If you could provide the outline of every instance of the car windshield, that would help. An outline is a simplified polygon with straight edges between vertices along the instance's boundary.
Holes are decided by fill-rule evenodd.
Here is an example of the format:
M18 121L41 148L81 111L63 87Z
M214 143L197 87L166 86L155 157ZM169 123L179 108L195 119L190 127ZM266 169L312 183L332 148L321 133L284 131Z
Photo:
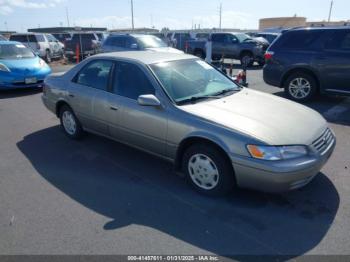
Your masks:
M248 41L253 39L249 36L249 35L241 33L242 34L235 34L235 35L241 43L242 42Z
M140 36L142 37L137 37L137 39L140 45L144 48L152 48L167 47L167 45L164 41L157 37L153 36Z
M186 60L182 60L157 63L150 66L152 70L161 83L167 93L178 105L188 101L193 101L199 98L203 99L208 98L221 98L226 94L241 90L241 88L219 71L204 61L197 59L190 59Z
M35 57L35 56L31 50L26 47L22 44L14 44L10 43L12 44L4 44L0 45L0 59L14 59L31 58Z

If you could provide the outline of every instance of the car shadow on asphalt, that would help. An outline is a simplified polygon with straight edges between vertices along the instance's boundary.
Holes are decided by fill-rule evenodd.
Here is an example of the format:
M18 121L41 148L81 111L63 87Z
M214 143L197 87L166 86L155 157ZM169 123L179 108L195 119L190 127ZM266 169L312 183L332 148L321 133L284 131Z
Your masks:
M185 181L182 177L175 175L172 170L172 165L157 158L107 139L88 134L82 141L70 141L61 131L59 127L55 126L25 136L17 145L19 149L44 179L63 193L87 208L109 218L106 224L96 225L108 230L114 230L135 224L155 229L198 248L220 255L234 257L241 255L286 255L286 259L304 254L317 246L327 233L337 213L339 205L339 194L327 175L321 173L305 188L284 194L275 195L246 190L238 190L224 198L209 198L196 193Z
M309 107L320 113L328 122L336 124L346 125L350 126L350 98L347 97L335 96L318 95L316 98L309 102L302 104ZM283 91L274 93L274 95L288 99Z
M19 97L23 97L37 94L42 92L42 88L30 88L26 89L16 89L4 90L0 90L0 100L3 99L7 99Z

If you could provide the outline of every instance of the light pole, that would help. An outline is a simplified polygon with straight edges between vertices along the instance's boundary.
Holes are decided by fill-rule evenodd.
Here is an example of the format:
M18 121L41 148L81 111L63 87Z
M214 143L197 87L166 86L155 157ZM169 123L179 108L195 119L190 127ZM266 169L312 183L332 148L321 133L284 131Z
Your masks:
M133 4L133 0L131 0L131 11L132 25L132 30L134 30L134 11Z
M221 30L222 26L222 3L220 3L220 8L219 13L220 11L219 18L219 27Z
M328 22L330 22L332 13L333 5L334 1L332 0L331 3L329 13Z
M68 7L66 7L66 14L67 24L69 28L70 26L69 15L68 11Z

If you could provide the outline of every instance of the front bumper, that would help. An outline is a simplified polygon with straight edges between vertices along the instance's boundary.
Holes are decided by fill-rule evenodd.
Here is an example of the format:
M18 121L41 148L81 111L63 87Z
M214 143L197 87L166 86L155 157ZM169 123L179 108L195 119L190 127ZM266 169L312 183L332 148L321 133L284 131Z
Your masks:
M329 146L327 150L322 154L315 154L304 158L291 160L273 161L266 161L249 158L231 157L232 162L238 186L244 188L248 188L271 193L279 193L297 189L303 187L313 180L313 179L319 172L329 159L333 152L336 144L336 140L334 136L334 141Z
M45 77L51 73L51 69L49 68L44 68L39 71L34 73L21 74L11 73L1 73L0 78L0 90L20 89L27 88L39 88L43 87L43 84ZM34 83L26 84L25 81L26 78L36 78L38 82Z

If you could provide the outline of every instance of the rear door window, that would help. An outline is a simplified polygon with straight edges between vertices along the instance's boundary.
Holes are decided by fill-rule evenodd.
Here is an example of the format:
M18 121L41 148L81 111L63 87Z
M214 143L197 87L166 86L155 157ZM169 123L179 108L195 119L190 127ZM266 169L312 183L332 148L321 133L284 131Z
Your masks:
M224 43L225 39L226 39L225 34L216 34L212 35L212 41L215 42Z
M127 48L126 47L127 42L125 37L111 37L107 43L109 45L123 48Z
M88 63L82 70L81 70L75 78L74 82L75 82L81 85L87 86L101 90L106 91L108 90L108 86L112 69L114 62L107 60L99 60Z
M301 31L303 30L300 31L288 32L282 37L280 42L279 42L278 46L283 49L298 49L296 50L305 49L312 49L318 41L325 31L321 30L309 30Z

